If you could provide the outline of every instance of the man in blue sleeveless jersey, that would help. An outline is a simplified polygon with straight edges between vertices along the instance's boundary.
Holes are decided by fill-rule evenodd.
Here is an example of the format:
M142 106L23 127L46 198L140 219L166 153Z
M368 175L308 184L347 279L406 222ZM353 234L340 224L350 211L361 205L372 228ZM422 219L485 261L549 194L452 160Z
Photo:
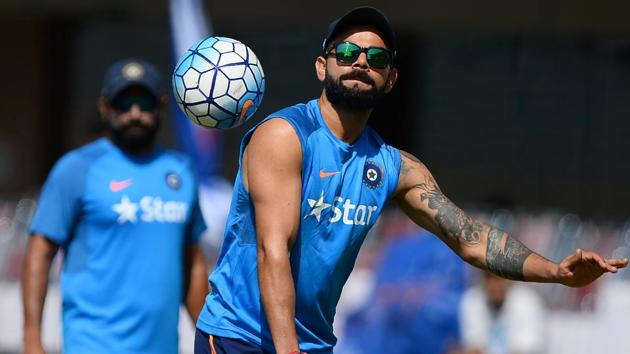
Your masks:
M48 274L52 258L59 248L63 248L65 257L61 278L63 313L63 353L122 354L153 353L175 354L178 350L178 320L180 305L184 300L191 317L195 322L207 292L207 274L203 258L197 243L205 227L198 205L196 182L188 159L182 155L161 148L154 143L159 124L159 115L166 103L166 97L161 95L161 75L153 65L142 60L126 59L113 64L106 74L98 107L110 135L65 154L54 166L43 188L38 207L31 226L32 236L28 246L23 284L24 310L24 353L43 353L40 331Z
M195 345L197 353L331 353L336 342L332 327L335 310L343 286L354 265L357 254L367 232L373 226L387 201L393 198L413 221L438 236L461 257L470 263L504 277L528 281L555 282L571 286L583 286L607 272L614 272L627 265L627 260L605 259L595 253L578 251L558 264L537 255L499 229L473 220L443 195L428 169L416 157L385 144L366 124L374 106L395 85L398 73L393 64L396 48L394 35L385 16L374 8L362 7L351 11L330 25L315 64L316 74L325 87L319 99L289 107L272 114L245 135L241 148L240 167L235 184L234 193L223 246L217 266L210 278L212 290L198 319Z

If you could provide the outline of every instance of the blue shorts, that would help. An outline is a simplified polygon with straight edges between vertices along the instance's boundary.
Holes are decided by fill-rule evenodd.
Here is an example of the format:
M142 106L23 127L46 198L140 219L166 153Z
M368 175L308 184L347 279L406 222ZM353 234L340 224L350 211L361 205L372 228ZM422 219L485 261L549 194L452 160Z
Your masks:
M196 328L194 350L194 354L269 354L258 345L238 339L229 338L210 335Z

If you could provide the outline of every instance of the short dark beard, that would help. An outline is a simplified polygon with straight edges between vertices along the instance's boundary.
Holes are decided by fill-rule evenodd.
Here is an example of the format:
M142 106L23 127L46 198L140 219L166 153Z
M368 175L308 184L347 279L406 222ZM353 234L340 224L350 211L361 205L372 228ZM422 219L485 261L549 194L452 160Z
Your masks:
M336 80L330 76L327 71L324 82L326 96L329 102L335 106L354 111L364 111L373 109L382 98L384 94L385 87L377 88L374 82L365 71L358 70L353 70L352 72L342 75ZM353 87L347 87L342 84L342 80L353 79L363 81L372 85L371 89L366 91Z
M156 120L156 125L150 126L140 123L133 123L116 128L112 126L111 122L108 121L107 128L110 133L113 142L124 150L134 153L144 151L154 144L159 126L159 120ZM141 132L140 134L133 134L129 131L135 127L140 128Z

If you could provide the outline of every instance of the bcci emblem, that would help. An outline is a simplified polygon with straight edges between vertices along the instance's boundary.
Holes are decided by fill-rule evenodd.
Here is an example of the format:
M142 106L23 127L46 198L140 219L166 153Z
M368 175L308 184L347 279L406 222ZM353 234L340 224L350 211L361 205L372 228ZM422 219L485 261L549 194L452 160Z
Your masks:
M363 177L363 182L368 188L373 189L377 189L382 185L383 181L383 169L380 165L373 161L366 161L364 168Z
M122 75L126 80L133 81L140 79L144 74L144 67L140 64L135 62L131 62L126 65L122 68Z
M176 190L180 188L181 186L181 179L177 174L170 172L168 173L167 173L165 177L167 185L172 189Z

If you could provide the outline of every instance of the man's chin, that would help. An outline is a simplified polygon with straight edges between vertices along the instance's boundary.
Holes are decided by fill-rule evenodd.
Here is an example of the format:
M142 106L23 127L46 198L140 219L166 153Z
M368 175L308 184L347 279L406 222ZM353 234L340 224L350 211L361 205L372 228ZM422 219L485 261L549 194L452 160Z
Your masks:
M153 144L155 139L155 134L152 134L143 129L139 130L135 129L128 129L116 139L122 147L134 150L147 148Z
M120 141L120 145L125 148L132 150L142 150L147 148L153 145L153 140L151 139L143 138L139 139L135 139L125 138L125 139Z

